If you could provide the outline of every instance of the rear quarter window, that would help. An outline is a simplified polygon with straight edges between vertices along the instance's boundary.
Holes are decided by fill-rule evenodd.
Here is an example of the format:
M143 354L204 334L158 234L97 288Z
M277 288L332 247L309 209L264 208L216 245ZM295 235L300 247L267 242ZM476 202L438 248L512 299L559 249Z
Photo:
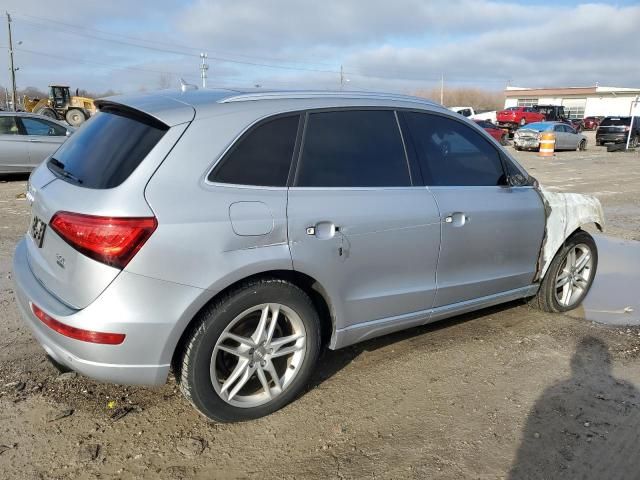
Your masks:
M168 128L162 124L146 121L144 117L111 109L96 114L68 139L52 157L62 164L65 171L74 176L82 187L98 189L114 188L126 180L160 140Z

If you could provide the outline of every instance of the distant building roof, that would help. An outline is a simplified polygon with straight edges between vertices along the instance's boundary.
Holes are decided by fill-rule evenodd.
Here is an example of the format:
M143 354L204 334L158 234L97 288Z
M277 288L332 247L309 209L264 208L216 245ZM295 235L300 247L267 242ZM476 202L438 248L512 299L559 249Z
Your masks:
M539 96L560 96L577 95L616 94L636 94L640 95L640 88L610 87L596 85L588 87L570 87L538 88L513 87L508 85L504 92L506 97Z

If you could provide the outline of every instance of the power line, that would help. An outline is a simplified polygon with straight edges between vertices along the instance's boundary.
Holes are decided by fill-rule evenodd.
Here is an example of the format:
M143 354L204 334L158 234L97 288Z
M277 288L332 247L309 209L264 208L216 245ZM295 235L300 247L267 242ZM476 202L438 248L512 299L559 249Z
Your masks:
M14 13L14 16L33 19L39 22L35 25L42 26L49 26L54 23L68 27L90 32L93 34L98 33L131 41L147 43L169 46L171 48L179 48L195 52L199 52L203 50L211 51L215 54L223 56L232 56L287 63L314 65L322 65L333 66L333 63L315 61L315 62L287 59L280 57L273 57L249 55L233 52L222 52L202 47L204 46L197 47L182 45L174 43L163 42L158 40L150 40L118 33L109 32L91 27L68 23L56 19L46 18L20 13Z

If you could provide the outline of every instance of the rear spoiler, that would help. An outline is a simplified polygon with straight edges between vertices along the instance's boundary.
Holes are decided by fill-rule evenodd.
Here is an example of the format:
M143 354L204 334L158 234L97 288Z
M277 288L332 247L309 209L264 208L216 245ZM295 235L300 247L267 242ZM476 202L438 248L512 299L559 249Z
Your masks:
M139 110L119 103L107 100L95 100L95 104L99 111L111 113L131 118L157 129L165 131L169 129L169 126L155 117Z

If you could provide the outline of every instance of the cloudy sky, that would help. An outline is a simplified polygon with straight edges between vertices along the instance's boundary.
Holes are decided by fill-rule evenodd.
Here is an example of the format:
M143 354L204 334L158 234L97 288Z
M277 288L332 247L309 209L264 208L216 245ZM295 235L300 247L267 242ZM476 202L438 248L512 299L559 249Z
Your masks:
M581 86L585 85L640 86L640 63L638 59L638 33L640 29L640 1L592 2L541 0L530 2L474 0L330 0L316 1L294 0L100 0L3 0L2 5L12 16L16 61L18 87L44 87L50 83L63 83L97 92L109 89L126 92L177 85L180 76L193 83L199 83L199 52L208 52L209 86L261 86L279 88L339 88L341 64L347 88L409 92L438 85L442 74L447 85L501 90L508 84L518 86ZM3 17L0 32L0 85L9 86L6 21Z

